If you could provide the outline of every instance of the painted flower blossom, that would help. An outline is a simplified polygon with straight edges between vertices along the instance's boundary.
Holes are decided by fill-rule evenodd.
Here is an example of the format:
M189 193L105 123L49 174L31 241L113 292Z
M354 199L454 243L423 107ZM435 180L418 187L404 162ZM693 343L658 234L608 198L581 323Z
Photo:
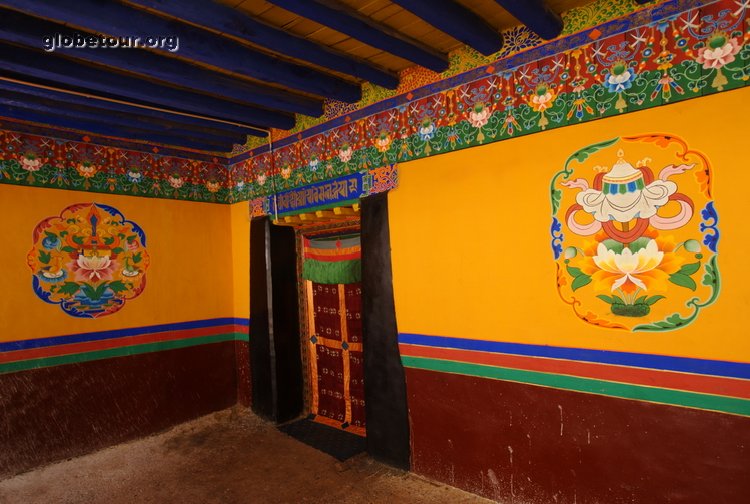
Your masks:
M142 173L136 170L131 169L126 174L129 181L136 184L140 182L142 179Z
M258 185L263 186L265 183L267 179L267 177L265 173L261 173L256 176L256 180L258 184Z
M287 164L284 168L281 169L280 173L283 179L289 179L289 178L291 174L291 166L290 168Z
M207 190L211 193L216 193L220 189L220 185L219 182L215 181L207 181L206 184Z
M89 162L82 162L77 165L76 169L80 175L86 178L90 178L94 176L98 171L96 166Z
M168 181L171 187L175 189L179 189L180 188L184 185L184 181L180 176L176 175L171 175L168 177Z
M626 63L622 62L617 62L611 69L604 82L604 86L611 92L615 93L619 93L631 88L635 79L637 76L634 70L628 67Z
M484 126L488 123L490 115L490 110L482 103L478 103L470 110L468 119L471 125L476 128L480 128Z
M319 160L317 156L313 154L313 157L312 155L308 164L309 168L314 172L318 170L317 169L319 164Z
M593 258L594 263L613 280L610 291L614 291L624 286L628 282L634 286L644 290L649 289L640 276L655 269L662 261L664 257L664 252L660 251L655 240L650 240L646 246L633 253L627 246L619 253L607 248L603 243L598 243L597 254Z
M93 255L91 256L79 255L76 261L71 265L77 281L93 282L97 282L105 280L111 280L113 271L116 269L116 261L114 261L108 256L101 256Z
M728 38L725 34L717 33L712 36L708 41L705 47L699 49L696 61L702 65L704 69L719 69L726 65L735 61L735 56L741 51L741 46L735 38Z
M379 135L375 140L376 148L381 152L385 152L389 149L392 142L389 134L385 131L381 131Z
M42 245L46 250L51 250L59 248L62 245L58 236L53 234L48 234L42 241Z
M556 93L545 84L539 84L529 99L529 105L537 112L543 112L551 107L556 97Z
M422 122L419 127L418 133L420 137L423 141L427 141L431 140L434 136L435 132L435 128L434 124L431 119L425 118Z
M27 155L22 158L21 163L23 169L29 172L34 172L38 171L41 167L41 160L32 155Z
M352 147L348 144L345 144L339 151L338 158L339 156L340 161L345 163L350 161L353 153Z

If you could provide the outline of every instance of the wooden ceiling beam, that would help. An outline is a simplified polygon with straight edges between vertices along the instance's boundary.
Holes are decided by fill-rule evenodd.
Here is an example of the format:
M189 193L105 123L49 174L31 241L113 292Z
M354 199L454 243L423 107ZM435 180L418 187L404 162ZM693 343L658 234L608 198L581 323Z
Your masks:
M449 64L447 56L438 52L415 40L408 38L397 31L385 25L377 23L345 5L333 0L267 0L272 4L352 37L364 43L387 52L437 72L441 72L447 69Z
M180 111L228 120L251 127L256 126L290 129L296 123L293 115L227 101L204 95L165 86L159 86L146 80L119 74L79 64L58 56L0 44L0 59L3 69L84 89L93 90L154 105L160 105Z
M163 47L156 47L149 50L172 57L212 66L250 78L349 103L357 102L361 97L360 85L311 68L285 61L197 27L151 14L112 0L77 0L73 2L61 2L57 0L4 0L3 5L12 9L32 16L56 21L94 33L101 33L115 37L130 37L139 36L145 41L148 36L176 37L181 43L173 50ZM107 50L99 52L112 53L119 51Z
M543 39L550 40L559 36L563 28L563 22L561 16L550 8L547 4L545 0L494 0L520 22L524 24Z
M0 80L0 95L6 105L19 105L26 103L40 106L34 109L40 112L52 112L56 110L81 119L94 121L105 116L111 123L135 128L140 127L157 131L163 131L189 138L199 138L223 143L229 152L233 143L244 144L246 140L246 135L208 128L172 120L167 120L139 112L139 109L123 110L116 110L106 107L106 102L88 100L89 103L81 103L85 98L60 92L56 92L32 87L27 87L14 83Z
M4 89L28 93L54 95L61 101L68 103L99 108L105 113L109 111L131 113L148 118L158 124L160 121L169 122L177 122L197 131L213 131L227 135L253 135L263 137L269 136L261 131L216 121L211 121L193 116L142 107L135 104L113 101L75 89L67 90L59 86L51 86L56 83L40 80L36 80L24 74L5 71L0 71L0 86Z
M254 84L178 60L142 50L128 49L123 50L81 49L55 50L54 55L65 55L67 58L121 70L118 76L125 72L138 75L157 82L151 82L139 88L141 92L147 93L151 87L157 84L169 84L207 94L211 96L289 113L299 113L317 117L323 114L323 100L313 99L267 86ZM58 23L43 20L20 13L0 8L0 40L39 50L44 37L54 33L63 36L74 35L78 32ZM150 93L152 100L159 98L155 93ZM45 53L43 62L50 61Z
M122 127L110 124L104 116L99 122L73 118L60 113L52 114L42 113L32 110L28 107L11 106L0 103L0 117L9 118L37 123L45 127L54 127L77 130L84 133L128 139L213 152L226 152L226 144L206 141L199 139L187 139L183 137L177 137L158 132Z
M502 36L480 17L470 10L452 0L392 0L393 2L419 17L432 26L485 55L490 55L500 50L503 44Z
M139 7L151 9L223 34L230 35L280 54L343 73L347 75L365 80L389 89L396 89L399 82L397 75L365 61L331 49L274 27L267 24L231 7L208 0L124 0L129 4Z

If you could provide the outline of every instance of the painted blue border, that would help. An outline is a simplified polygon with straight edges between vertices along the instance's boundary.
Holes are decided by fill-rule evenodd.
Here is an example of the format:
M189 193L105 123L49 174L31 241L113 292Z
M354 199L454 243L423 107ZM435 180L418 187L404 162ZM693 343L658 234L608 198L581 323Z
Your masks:
M1 343L0 344L0 352L5 352L69 344L120 338L154 333L176 331L234 324L250 327L250 318L234 318L228 317L185 322L171 323L141 327L67 335Z
M536 357L581 361L671 371L745 379L750 379L750 364L743 363L669 356L563 347L477 340L406 333L399 333L399 343L435 347L478 351Z

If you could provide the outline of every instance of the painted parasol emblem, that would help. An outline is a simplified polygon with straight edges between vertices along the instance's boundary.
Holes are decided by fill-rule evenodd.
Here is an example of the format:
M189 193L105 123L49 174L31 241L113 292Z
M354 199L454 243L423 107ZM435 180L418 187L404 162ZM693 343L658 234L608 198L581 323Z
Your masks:
M604 327L637 331L678 329L695 320L700 310L716 300L719 290L719 276L717 262L718 218L711 195L712 172L707 158L702 153L689 149L686 143L673 135L651 134L612 139L579 149L567 160L565 167L554 176L550 190L552 199L552 246L557 265L557 287L562 300L571 306L578 317L589 323ZM660 167L656 176L653 167Z

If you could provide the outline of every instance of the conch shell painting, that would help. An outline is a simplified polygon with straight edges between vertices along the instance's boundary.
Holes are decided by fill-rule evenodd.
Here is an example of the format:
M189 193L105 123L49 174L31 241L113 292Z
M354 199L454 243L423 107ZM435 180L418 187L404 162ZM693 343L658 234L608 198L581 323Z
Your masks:
M554 175L550 189L552 209L551 244L557 265L557 289L562 301L569 305L576 316L588 323L607 328L635 331L660 331L678 329L694 321L702 310L717 299L720 284L717 260L718 216L711 194L712 170L706 155L689 148L686 142L671 134L648 134L607 140L580 149L569 157L563 169Z

